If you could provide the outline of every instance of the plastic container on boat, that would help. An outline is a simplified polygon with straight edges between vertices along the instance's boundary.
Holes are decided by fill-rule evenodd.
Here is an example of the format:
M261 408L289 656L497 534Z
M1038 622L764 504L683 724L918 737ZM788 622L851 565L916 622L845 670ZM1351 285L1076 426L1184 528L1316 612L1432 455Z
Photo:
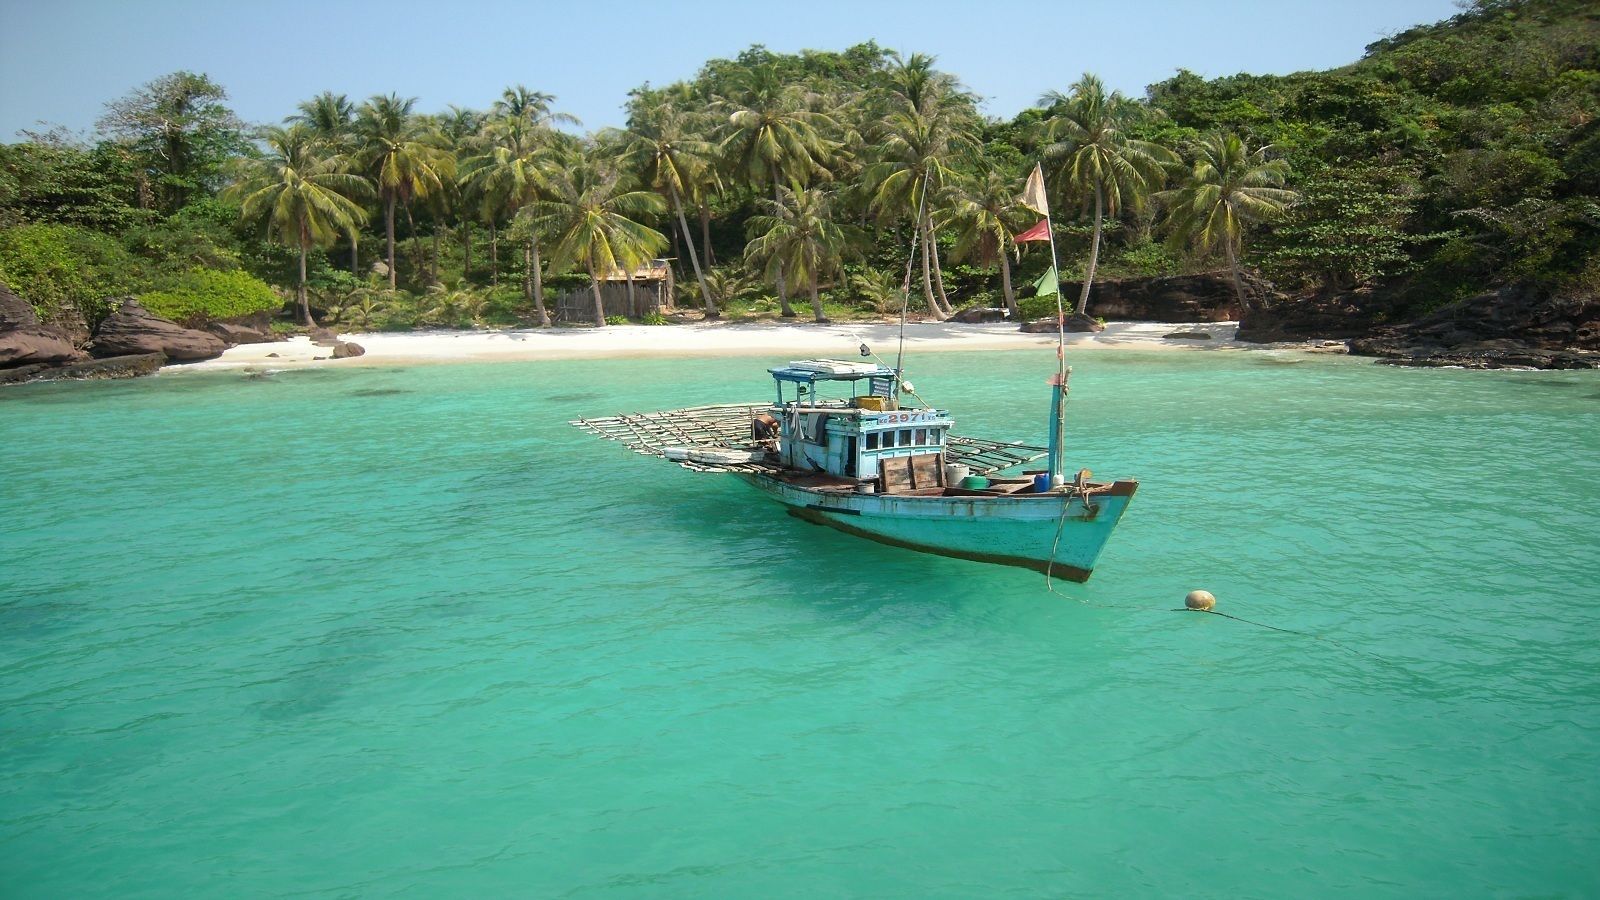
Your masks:
M971 475L970 465L957 463L947 463L945 466L945 484L950 485L959 485Z
M971 476L969 475L961 480L960 485L963 489L976 490L987 489L990 485L989 478L982 476Z
M1047 473L1042 473L1034 475L1034 491L1037 493L1045 493L1050 491L1051 487L1051 475Z

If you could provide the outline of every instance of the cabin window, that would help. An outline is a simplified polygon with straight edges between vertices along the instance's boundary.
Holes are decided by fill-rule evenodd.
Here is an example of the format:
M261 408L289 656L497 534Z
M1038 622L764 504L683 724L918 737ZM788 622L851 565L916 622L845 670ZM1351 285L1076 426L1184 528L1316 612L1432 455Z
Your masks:
M870 451L878 449L879 443L879 435L875 432L869 432L866 436L866 449Z
M895 431L886 431L882 433L882 446L885 448L893 448L895 445Z
M902 429L899 433L898 446L912 446L912 429Z
M919 428L915 430L914 444L920 446L926 445L928 442L926 429Z

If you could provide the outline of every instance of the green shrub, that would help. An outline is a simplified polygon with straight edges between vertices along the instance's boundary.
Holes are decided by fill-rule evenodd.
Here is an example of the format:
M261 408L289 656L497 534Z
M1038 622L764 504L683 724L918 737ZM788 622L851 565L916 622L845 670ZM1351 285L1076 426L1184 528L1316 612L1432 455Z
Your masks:
M625 316L619 315L611 315L605 317L605 323L608 325L625 325L629 324L629 320Z
M669 321L666 316L658 312L649 312L644 315L641 320L642 324L651 326L668 325Z
M136 292L146 285L143 267L114 238L69 225L25 225L0 230L0 278L19 296L29 301L46 322L80 315L91 328L112 310L106 301L113 296Z
M284 301L266 283L242 270L225 271L194 269L180 276L164 280L159 289L140 295L140 302L153 314L184 324L195 325L208 321L232 318L281 309Z
M1017 300L1020 317L1027 321L1045 318L1054 318L1057 314L1057 295L1051 293L1050 295L1021 298Z

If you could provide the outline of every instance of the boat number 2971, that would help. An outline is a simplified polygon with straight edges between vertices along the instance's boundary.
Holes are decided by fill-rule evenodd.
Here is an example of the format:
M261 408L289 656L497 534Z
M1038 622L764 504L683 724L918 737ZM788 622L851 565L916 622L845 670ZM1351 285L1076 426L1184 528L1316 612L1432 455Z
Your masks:
M934 421L935 416L927 412L897 412L878 416L875 420L877 424L891 424Z

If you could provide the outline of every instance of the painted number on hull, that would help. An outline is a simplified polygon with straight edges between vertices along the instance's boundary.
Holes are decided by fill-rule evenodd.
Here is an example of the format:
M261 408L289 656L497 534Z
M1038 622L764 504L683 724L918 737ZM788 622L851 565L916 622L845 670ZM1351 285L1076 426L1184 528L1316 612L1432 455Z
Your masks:
M926 412L900 412L881 415L875 419L876 424L891 424L921 422L933 421L936 415Z

